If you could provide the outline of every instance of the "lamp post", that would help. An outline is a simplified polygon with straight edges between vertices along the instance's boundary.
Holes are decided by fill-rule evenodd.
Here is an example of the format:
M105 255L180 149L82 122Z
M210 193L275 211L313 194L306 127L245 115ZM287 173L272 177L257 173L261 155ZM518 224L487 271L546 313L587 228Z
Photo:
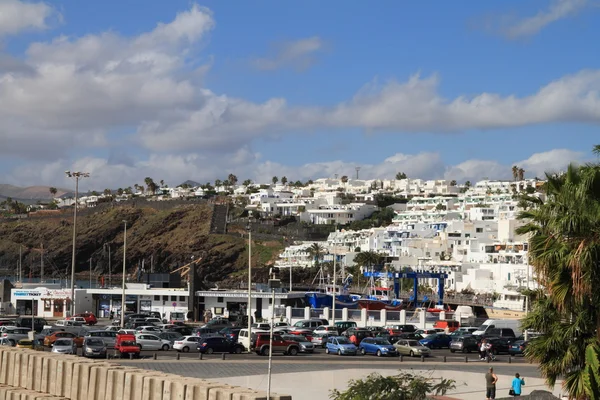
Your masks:
M127 221L123 220L124 226L124 239L123 258L123 262L122 285L122 291L121 314L121 327L124 328L125 308L126 294L125 290L126 274L126 249L127 241L126 243L127 233Z
M111 247L110 243L105 243L104 246L108 248L108 287L112 286L111 285L112 279L112 275L111 256Z
M335 245L334 243L333 254L334 259L333 266L333 286L332 307L332 326L335 326L335 321L336 315L335 317L336 309L336 301L337 297L336 288L336 262L337 258L335 249Z
M74 207L73 226L72 249L71 279L71 293L70 316L74 315L75 311L75 276L76 254L76 229L77 219L78 197L78 186L80 178L86 178L90 176L90 174L86 172L77 172L65 171L66 176L70 178L74 178L76 183L75 188L75 198Z
M248 292L247 307L248 327L247 325L248 333L248 341L249 345L248 348L248 352L251 352L250 344L251 336L252 315L251 308L252 310L251 303L251 268L252 256L251 247L252 243L251 234L251 218L249 214L248 219L248 223L247 227L248 233L248 243L249 247L248 256Z
M271 319L269 341L268 371L267 394L267 400L271 400L271 387L272 365L272 354L273 338L274 328L275 306L275 289L281 287L281 281L275 278L276 274L278 274L279 270L277 267L272 267L270 273L270 278L268 282L268 285L272 292L271 311Z

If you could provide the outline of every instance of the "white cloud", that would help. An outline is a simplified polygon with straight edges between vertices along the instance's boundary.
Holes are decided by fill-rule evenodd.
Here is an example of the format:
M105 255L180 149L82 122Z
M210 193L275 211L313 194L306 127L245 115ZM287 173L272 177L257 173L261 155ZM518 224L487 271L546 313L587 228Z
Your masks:
M513 39L537 34L548 25L562 19L576 14L589 4L588 0L553 0L547 10L539 11L536 15L516 21L504 28L504 32L506 36Z
M82 190L101 190L109 188L125 187L143 183L145 177L150 176L156 181L163 180L172 187L189 179L202 183L226 178L229 173L235 173L240 181L247 179L265 183L270 182L273 176L286 176L289 181L304 181L311 179L346 175L351 178L355 178L355 166L361 166L359 175L361 179L393 179L397 172L404 172L411 178L456 180L463 183L469 179L472 183L485 178L494 179L512 179L512 165L517 165L525 170L525 177L544 177L544 172L563 171L570 162L583 162L585 154L565 149L557 149L534 154L528 159L505 164L496 161L474 160L467 160L456 165L445 165L439 153L425 152L414 154L397 153L376 164L369 164L339 160L310 163L299 166L277 163L262 159L260 155L252 152L247 148L243 148L227 158L216 158L196 153L181 155L152 154L146 160L130 162L116 161L98 157L85 157L72 162L62 159L46 163L31 163L0 176L0 181L20 185L35 185L44 184L69 188L70 181L63 176L66 169L90 172L91 177L83 183Z
M285 42L278 45L273 55L269 57L258 58L253 61L254 66L258 69L263 70L274 70L286 67L292 67L298 70L303 70L311 66L314 61L314 54L322 50L324 46L322 39L316 36L307 38Z
M6 35L13 35L28 30L39 30L47 28L47 20L53 16L58 16L54 9L41 1L36 3L17 0L0 0L0 37Z

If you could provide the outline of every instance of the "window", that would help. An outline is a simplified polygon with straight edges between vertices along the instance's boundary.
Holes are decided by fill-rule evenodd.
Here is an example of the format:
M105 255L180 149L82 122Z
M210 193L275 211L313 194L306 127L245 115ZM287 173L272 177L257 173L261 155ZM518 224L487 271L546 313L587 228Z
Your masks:
M180 302L184 302L186 301L186 297L184 296L179 296L179 300Z
M482 233L483 232L483 228L476 228L476 232L478 233Z
M171 296L171 300L172 302L176 302L177 300L177 296Z
M49 300L44 300L44 311L47 312L51 311L51 301Z
M163 302L164 301L168 301L168 296L164 295L162 297Z
M154 295L154 301L159 301L160 300L160 296L158 295Z
M217 302L222 303L223 301L223 297L217 297Z

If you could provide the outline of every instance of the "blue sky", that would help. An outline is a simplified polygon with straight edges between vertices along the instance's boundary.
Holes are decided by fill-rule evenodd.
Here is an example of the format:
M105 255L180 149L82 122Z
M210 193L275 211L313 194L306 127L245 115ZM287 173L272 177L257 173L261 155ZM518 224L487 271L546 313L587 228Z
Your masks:
M286 2L274 1L223 2L105 0L101 2L0 0L0 175L0 182L28 185L43 184L65 186L64 169L90 171L90 188L130 186L148 176L175 185L189 178L203 183L235 173L240 180L268 181L273 174L301 180L354 174L354 166L361 165L361 177L390 179L400 170L412 177L469 180L510 177L510 166L519 163L530 177L563 168L568 162L589 160L591 147L600 142L597 130L600 113L598 57L584 38L595 38L600 31L598 6L588 0L550 0L489 2L473 1L435 3L380 1L366 8L361 2L321 1Z

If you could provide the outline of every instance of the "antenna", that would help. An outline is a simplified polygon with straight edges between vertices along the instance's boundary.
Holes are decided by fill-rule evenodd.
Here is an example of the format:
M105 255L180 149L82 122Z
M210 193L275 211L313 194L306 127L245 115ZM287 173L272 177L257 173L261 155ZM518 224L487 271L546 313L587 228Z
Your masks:
M356 166L355 168L356 172L356 178L358 181L359 177L359 172L361 168L360 166Z

